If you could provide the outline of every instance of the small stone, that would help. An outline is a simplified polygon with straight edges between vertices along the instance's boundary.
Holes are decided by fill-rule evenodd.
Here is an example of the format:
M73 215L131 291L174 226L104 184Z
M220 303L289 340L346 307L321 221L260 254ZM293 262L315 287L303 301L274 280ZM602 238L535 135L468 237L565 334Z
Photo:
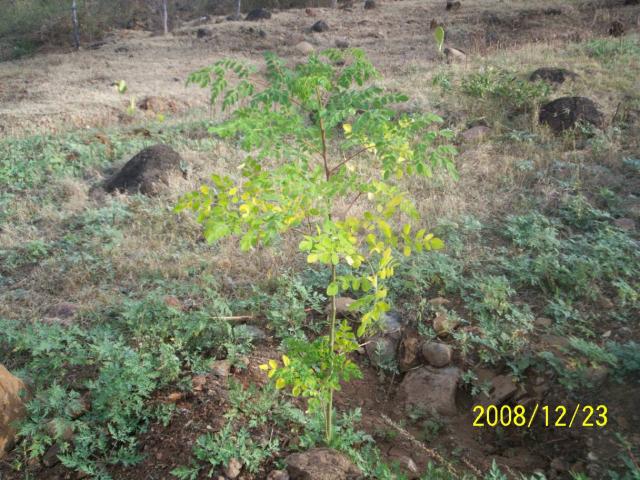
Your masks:
M625 33L625 28L623 23L617 20L612 22L608 30L609 35L613 36L614 37L620 37L624 35Z
M192 387L193 391L202 391L207 382L207 377L203 375L200 375L192 377Z
M529 80L534 82L540 80L555 84L561 84L568 80L573 80L579 76L575 73L563 68L554 68L544 67L536 70L530 75Z
M451 63L455 61L466 61L466 54L461 50L451 47L444 47L444 53L447 59L447 63Z
M216 377L221 379L226 380L229 375L230 370L231 366L230 362L227 360L214 360L211 365L211 373Z
M436 297L434 298L429 300L429 303L434 306L443 306L448 304L451 302L447 299L442 297Z
M389 451L388 456L391 461L396 462L409 479L412 480L419 478L419 470L413 459L402 450L394 447Z
M451 347L445 344L437 342L427 342L422 347L422 354L425 360L432 366L437 368L441 368L445 367L451 363L452 355Z
M609 369L605 366L589 367L585 373L586 379L588 383L594 387L600 387L604 384L608 377L609 373Z
M232 480L236 479L240 475L242 468L242 463L235 458L231 458L227 466L225 467L224 472L227 477Z
M166 401L170 403L175 403L181 400L184 396L182 392L173 392L166 396Z
M355 299L348 297L338 297L335 299L336 307L336 315L339 317L351 316L354 313L349 310L350 305L354 303ZM330 300L325 307L325 314L330 315L332 307L332 303Z
M466 130L460 134L462 138L465 142L475 142L481 140L488 135L491 130L488 126L479 125L473 127Z
M267 480L289 480L289 474L284 470L272 470L267 477Z
M60 452L60 448L58 444L54 444L47 450L42 458L42 463L45 467L50 468L60 463L58 456Z
M448 11L456 11L460 9L461 7L461 2L456 0L448 0L445 9Z
M245 18L246 21L256 21L270 19L271 17L271 12L263 8L257 8L250 11Z
M320 33L325 32L329 30L329 27L327 23L323 20L319 20L312 25L311 30L315 32Z
M445 336L453 331L459 325L459 321L455 318L451 318L444 312L441 311L436 313L436 316L433 321L433 326L434 330L438 336Z
M166 295L163 300L164 300L165 305L169 306L169 307L181 310L183 306L181 302L176 296L170 295Z
M372 365L377 368L382 368L396 365L396 352L399 341L388 336L375 336L365 346L366 353Z
M619 218L614 220L614 225L620 229L631 232L635 230L636 226L634 220L630 218Z
M243 325L239 325L233 328L235 332L236 328L250 338L253 343L263 341L267 339L267 334L260 328L254 325L245 324Z
M212 33L209 29L203 28L198 28L196 32L196 37L199 39L207 37L212 35Z
M518 388L514 378L512 375L498 375L491 380L491 389L489 395L482 393L479 397L482 404L486 406L493 405L500 405L513 396L518 390Z
M550 318L544 317L540 317L535 320L535 323L536 327L543 329L549 328L552 324L553 322Z
M403 339L401 340L400 345L397 363L398 363L398 367L401 372L405 372L418 364L418 356L420 348L420 338L418 333L412 330L406 333Z
M301 53L305 55L312 54L315 50L314 46L309 43L310 42L303 41L296 44L295 48Z
M369 10L374 9L377 7L376 1L374 0L365 0L364 7L365 10Z
M350 44L349 44L348 40L344 39L336 39L335 41L335 45L337 48L344 49L349 48Z

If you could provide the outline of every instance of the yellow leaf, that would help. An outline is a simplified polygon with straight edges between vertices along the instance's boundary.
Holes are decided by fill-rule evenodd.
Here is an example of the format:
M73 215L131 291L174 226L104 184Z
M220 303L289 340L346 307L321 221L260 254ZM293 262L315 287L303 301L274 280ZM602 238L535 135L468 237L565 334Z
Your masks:
M285 367L289 366L290 364L290 360L288 356L284 355L283 354L282 359L283 363Z
M269 370L269 366L266 364L261 364L260 366L259 364L259 369L263 371L267 371Z
M281 378L277 379L277 380L275 385L277 389L281 389L285 387L286 385L286 383L284 379Z
M272 378L276 372L276 370L275 369L268 371L268 378Z
M272 359L268 361L268 364L271 369L276 369L277 367L277 362L274 360Z
M297 385L293 387L292 392L293 396L296 397L300 395L301 391L301 390L300 386Z
M350 124L345 123L344 125L343 123L343 129L346 135L353 133L352 132L352 125Z
M205 185L202 185L200 188L201 193L205 195L208 195L209 191L209 187Z

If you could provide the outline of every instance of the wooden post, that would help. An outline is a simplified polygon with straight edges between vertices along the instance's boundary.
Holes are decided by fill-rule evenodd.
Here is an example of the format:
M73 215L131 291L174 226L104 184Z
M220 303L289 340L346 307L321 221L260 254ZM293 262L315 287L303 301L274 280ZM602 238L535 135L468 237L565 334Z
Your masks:
M80 39L78 19L77 10L77 0L72 0L72 13L73 35L74 45L77 51L80 47Z

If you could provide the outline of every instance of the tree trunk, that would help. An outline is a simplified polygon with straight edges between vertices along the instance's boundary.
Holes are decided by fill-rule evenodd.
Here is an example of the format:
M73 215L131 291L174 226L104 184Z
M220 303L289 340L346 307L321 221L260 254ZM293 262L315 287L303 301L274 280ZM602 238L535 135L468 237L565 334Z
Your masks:
M80 39L78 19L77 10L77 0L72 0L72 13L73 35L73 39L76 50L78 50L80 46Z
M169 0L162 0L162 19L163 25L164 35L167 35L169 30L168 29L168 10L167 1Z
M241 0L236 0L236 7L235 18L238 19L240 18L241 12Z

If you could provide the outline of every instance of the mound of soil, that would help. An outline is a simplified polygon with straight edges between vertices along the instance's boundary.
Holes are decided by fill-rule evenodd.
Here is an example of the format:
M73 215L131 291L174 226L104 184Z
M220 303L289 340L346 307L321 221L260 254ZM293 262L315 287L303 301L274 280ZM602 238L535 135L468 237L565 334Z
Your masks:
M26 388L23 381L13 375L0 363L0 459L4 456L6 452L12 447L16 431L13 425L13 423L23 417L25 412L24 401L20 395L20 391Z
M534 81L542 80L551 83L557 84L561 84L568 80L573 80L579 76L575 73L563 68L554 68L544 67L538 69L531 73L529 80Z
M600 128L604 125L604 116L593 101L585 97L561 97L543 106L540 111L539 118L539 123L548 125L554 133L559 133L575 127L578 122L585 122Z
M286 458L287 467L291 480L354 480L363 478L359 469L343 454L328 448L316 448L302 453L296 453L291 455Z
M122 167L120 171L108 180L104 187L107 192L112 192L116 191L130 193L140 193L151 196L156 195L169 186L177 179L186 178L186 173L183 168L184 161L178 153L167 145L160 144L146 148L133 157Z
M263 8L257 8L250 11L245 18L246 21L256 21L270 19L271 17L271 12Z

